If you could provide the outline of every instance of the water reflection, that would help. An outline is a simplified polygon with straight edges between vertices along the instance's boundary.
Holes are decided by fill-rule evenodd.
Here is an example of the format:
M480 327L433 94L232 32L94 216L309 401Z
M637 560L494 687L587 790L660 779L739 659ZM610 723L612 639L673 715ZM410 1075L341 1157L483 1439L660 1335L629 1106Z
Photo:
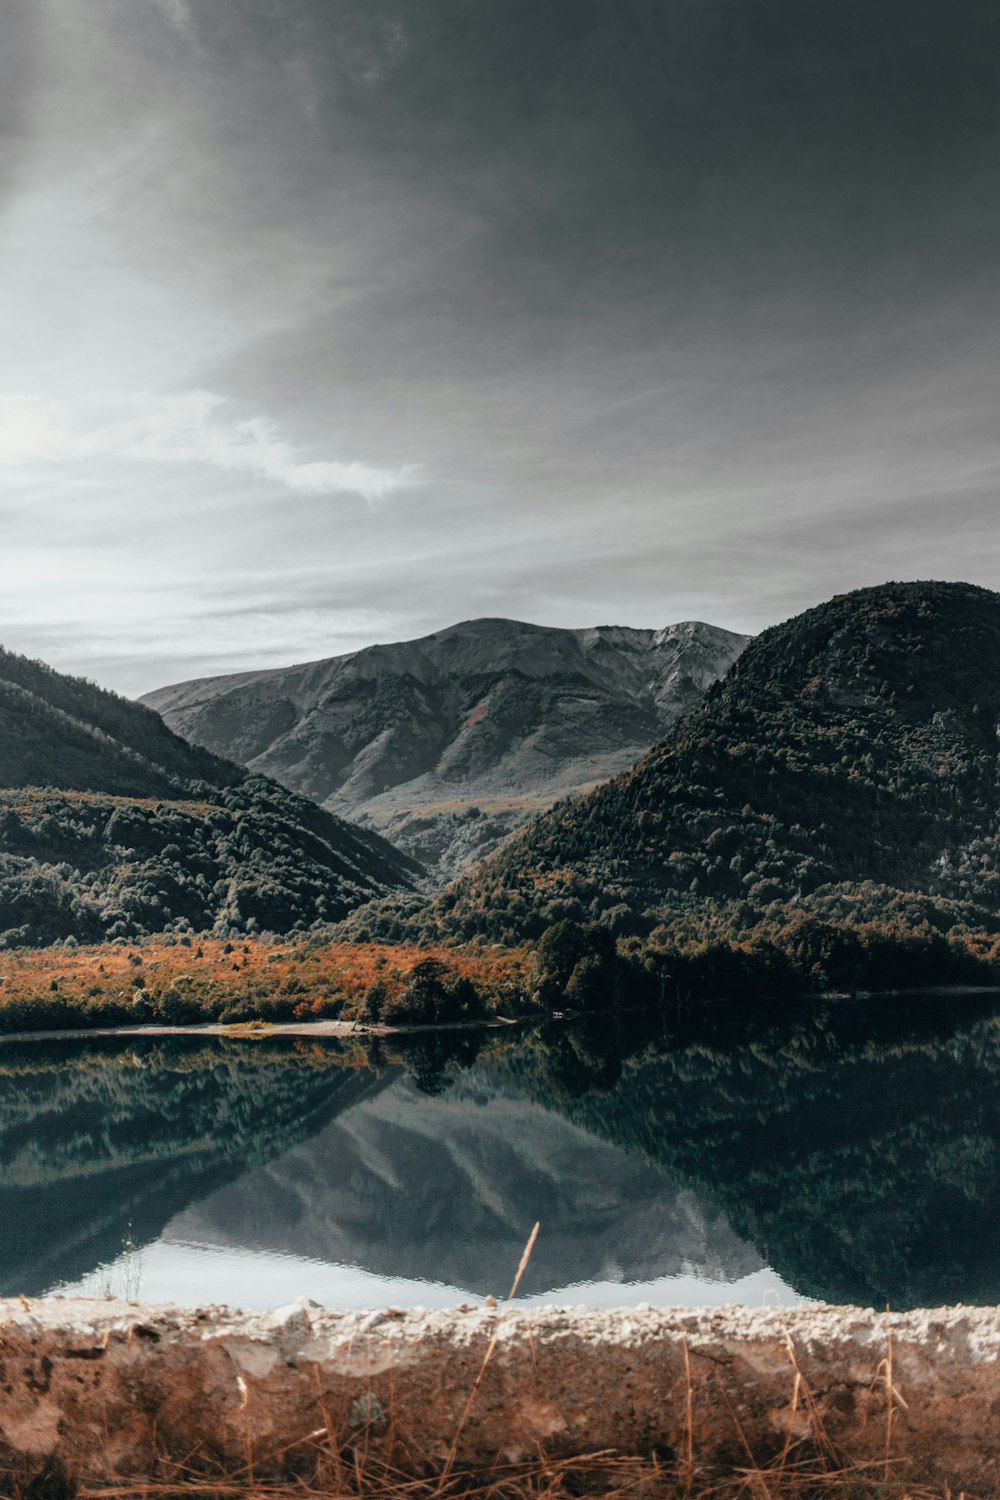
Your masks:
M280 1307L305 1296L324 1305L357 1310L382 1306L440 1308L481 1303L483 1298L461 1286L373 1273L362 1267L245 1249L161 1240L99 1268L77 1281L61 1284L52 1291L65 1296L123 1296L150 1301L174 1301L189 1305L226 1302L246 1308ZM516 1299L519 1305L618 1307L623 1305L686 1306L722 1305L735 1302L756 1306L786 1306L801 1300L767 1267L732 1281L707 1279L693 1274L657 1277L645 1282L590 1280Z
M768 1027L729 1010L689 1018L689 1034L655 1039L587 1027L550 1033L535 1047L498 1063L518 1090L535 1097L543 1088L560 1113L632 1153L641 1153L727 1211L730 1224L799 1293L827 1301L899 1308L962 1302L993 1306L1000 1298L1000 1038L997 998L947 995L835 1004L796 1015L793 1009Z
M521 1289L526 1300L598 1305L789 1301L797 1294L891 1306L1000 1300L1000 1024L985 1003L936 1000L785 1014L765 1027L733 1012L703 1013L668 1033L655 1016L546 1027L534 1033L426 1037L417 1048L195 1039L0 1047L0 1292L38 1294L55 1288L196 1302L220 1299L267 1307L303 1294L333 1305L444 1305L505 1292L533 1221L543 1230Z
M761 1256L732 1232L724 1214L689 1189L676 1186L657 1166L607 1143L530 1100L506 1095L477 1074L464 1074L444 1093L426 1096L398 1069L392 1069L368 1097L351 1105L314 1136L193 1205L166 1224L163 1239L220 1246L229 1245L360 1266L377 1275L424 1283L441 1282L475 1293L505 1295L520 1253L535 1220L545 1225L521 1283L525 1296L588 1281L625 1283L692 1272L706 1280L733 1280L762 1268Z

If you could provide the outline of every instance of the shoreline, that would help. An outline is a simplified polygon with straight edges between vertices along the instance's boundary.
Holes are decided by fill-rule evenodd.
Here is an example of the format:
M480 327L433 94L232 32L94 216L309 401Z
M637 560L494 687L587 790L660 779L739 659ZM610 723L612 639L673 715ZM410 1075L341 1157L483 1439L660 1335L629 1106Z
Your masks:
M559 1010L519 1017L492 1016L479 1020L402 1025L389 1025L331 1019L279 1022L257 1021L235 1022L208 1022L174 1026L162 1024L91 1028L83 1027L0 1033L0 1044L97 1038L199 1036L254 1040L279 1036L343 1039L370 1037L416 1036L467 1031L496 1031L560 1021L575 1021L656 1012L657 1007L638 1006L589 1011ZM837 991L823 992L807 997L819 1002L857 1003L898 998L983 997L1000 994L1000 985L977 986L966 984L851 992ZM707 1009L723 1008L732 1001L712 999L698 1002Z
M122 1027L90 1028L66 1028L55 1030L0 1033L0 1043L101 1038L127 1038L137 1036L216 1036L234 1039L256 1040L281 1036L337 1038L386 1037L475 1030L500 1030L560 1018L559 1013L521 1018L493 1017L479 1021L442 1022L431 1025L376 1025L331 1019L312 1021L273 1022L259 1021L223 1023L213 1022L176 1026L150 1024Z

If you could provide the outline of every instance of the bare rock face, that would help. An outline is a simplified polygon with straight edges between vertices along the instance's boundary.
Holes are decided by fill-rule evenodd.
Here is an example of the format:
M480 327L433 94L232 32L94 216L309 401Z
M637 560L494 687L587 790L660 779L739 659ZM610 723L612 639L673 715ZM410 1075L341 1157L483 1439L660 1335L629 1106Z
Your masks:
M149 693L142 701L193 742L253 767L340 814L372 827L445 877L480 857L533 814L624 769L690 710L739 655L748 638L699 622L684 622L659 631L604 626L586 630L551 629L499 618L464 623L417 641L386 645L307 665L181 683Z
M720 1466L770 1463L784 1451L793 1462L818 1448L841 1461L886 1464L895 1475L981 1495L998 1493L1000 1454L991 1438L1000 1401L1000 1316L996 1310L943 1309L893 1315L823 1306L786 1311L729 1308L711 1312L464 1309L446 1312L338 1314L304 1302L262 1317L217 1307L193 1312L135 1304L20 1300L0 1304L0 1480L23 1486L40 1479L63 1486L176 1475L182 1462L193 1472L277 1478L310 1477L358 1449L407 1469L570 1456L610 1449L709 1477Z

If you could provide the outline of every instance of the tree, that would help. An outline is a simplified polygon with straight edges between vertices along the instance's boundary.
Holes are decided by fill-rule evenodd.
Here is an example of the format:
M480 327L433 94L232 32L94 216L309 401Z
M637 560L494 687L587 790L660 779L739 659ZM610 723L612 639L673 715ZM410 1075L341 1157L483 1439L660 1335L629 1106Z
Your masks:
M391 998L390 992L384 979L380 976L375 978L369 986L366 992L361 1012L361 1018L366 1024L376 1025L380 1023Z
M401 993L387 1001L383 1009L384 1018L389 1021L429 1025L475 1019L482 1016L484 1009L481 997L473 984L440 959L429 957L415 964Z
M617 964L616 946L613 934L601 923L580 923L570 919L565 919L552 925L541 937L534 955L535 977L535 998L542 1004L551 1007L565 1002L587 1008L614 1003Z

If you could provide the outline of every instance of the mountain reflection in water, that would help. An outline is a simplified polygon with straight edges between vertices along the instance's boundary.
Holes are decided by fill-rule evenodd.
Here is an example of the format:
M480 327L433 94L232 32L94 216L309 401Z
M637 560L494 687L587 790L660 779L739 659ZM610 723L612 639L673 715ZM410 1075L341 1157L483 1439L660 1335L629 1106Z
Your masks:
M1000 1300L996 1232L1000 1225L1000 1022L984 1001L935 1000L836 1006L754 1027L724 1011L698 1017L696 1034L670 1033L655 1016L544 1027L536 1032L427 1037L417 1046L184 1038L0 1046L0 1293L41 1294L57 1288L195 1302L221 1299L266 1307L303 1294L333 1305L443 1305L506 1290L534 1220L543 1227L520 1289L525 1299L601 1305L789 1301L797 1294L896 1307Z
M349 1108L314 1137L214 1193L167 1223L163 1238L203 1244L240 1246L363 1267L379 1276L442 1283L475 1293L502 1295L509 1289L519 1254L536 1220L544 1226L521 1283L524 1296L589 1281L626 1283L693 1272L707 1281L733 1280L762 1269L762 1258L731 1231L724 1215L690 1190L674 1186L657 1167L606 1143L532 1102L498 1094L467 1074L441 1096L429 1098L404 1077L386 1076L375 1095Z

